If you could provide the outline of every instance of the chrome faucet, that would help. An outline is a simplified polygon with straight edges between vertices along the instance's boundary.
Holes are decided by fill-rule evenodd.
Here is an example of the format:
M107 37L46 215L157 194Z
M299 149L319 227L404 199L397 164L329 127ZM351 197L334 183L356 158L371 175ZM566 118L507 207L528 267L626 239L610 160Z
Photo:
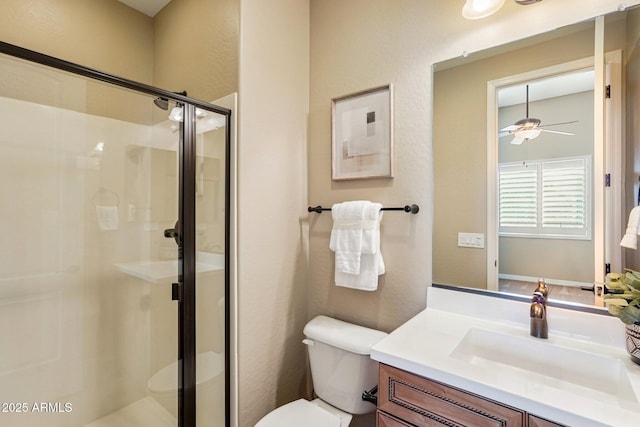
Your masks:
M530 309L530 335L535 337L544 339L548 338L547 307L547 298L550 291L545 282L544 279L538 279L538 286L534 292Z

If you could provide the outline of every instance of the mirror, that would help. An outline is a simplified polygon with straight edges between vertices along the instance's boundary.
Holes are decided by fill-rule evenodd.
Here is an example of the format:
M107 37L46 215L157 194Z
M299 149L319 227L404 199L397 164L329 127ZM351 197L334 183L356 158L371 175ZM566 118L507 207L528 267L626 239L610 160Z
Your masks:
M635 45L640 35L640 7L606 15L604 23L605 74L613 96L604 103L604 89L583 86L568 92L569 83L586 74L593 83L596 21L579 23L530 38L435 64L433 77L434 145L434 196L433 283L531 296L538 277L545 277L552 290L550 299L597 306L593 288L604 280L605 263L613 272L638 265L637 252L619 247L629 212L636 202L639 167L634 165L639 156L633 145L635 131L633 120L628 119L640 94L632 93L636 85L631 71L638 63ZM578 158L582 159L581 226L564 224L549 233L544 189L552 170L562 169ZM509 176L509 166L518 165L531 176L535 176L535 196L530 200L536 208L530 212L537 231L509 229L507 204L498 202L506 193L506 182L500 187L498 180ZM519 144L511 144L516 134L499 137L499 131L528 116L540 119L542 128L574 134L568 135L545 131ZM560 77L562 91L543 96L541 91ZM501 99L507 90L514 90L521 99L506 103ZM595 110L604 105L602 114L605 118L599 128ZM611 186L604 189L606 173L610 173ZM605 138L593 138L603 125ZM530 89L529 104L525 102L526 86ZM515 220L520 221L527 216L520 212Z

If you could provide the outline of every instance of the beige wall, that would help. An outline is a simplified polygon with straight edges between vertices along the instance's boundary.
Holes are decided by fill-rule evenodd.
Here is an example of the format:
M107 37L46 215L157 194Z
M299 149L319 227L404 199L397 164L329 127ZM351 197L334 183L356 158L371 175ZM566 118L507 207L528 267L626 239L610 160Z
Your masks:
M0 8L2 12L0 30L0 40L86 66L148 84L152 84L153 74L153 21L149 17L113 0L96 0L88 1L66 0L30 0L24 1L0 0Z
M24 1L0 0L1 16L0 40L122 77L174 91L187 90L190 96L207 101L217 99L236 91L238 82L238 37L239 5L237 0L173 0L153 18L134 10L115 0L30 0Z
M154 41L153 56L154 85L174 91L187 91L189 96L206 101L212 101L237 91L238 85L238 70L239 4L238 0L173 0L153 18Z
M238 171L238 223L239 385L239 425L249 427L277 406L301 397L305 386L306 358L302 330L307 320L307 283L305 239L306 234L306 142L309 81L309 2L297 0L241 0L241 52L240 63Z
M323 314L386 331L392 330L424 307L425 293L430 281L431 242L429 237L431 221L430 199L432 180L428 165L432 163L427 112L430 74L428 56L422 54L434 35L425 19L436 9L435 2L414 1L404 2L401 8L396 1L355 1L311 1L311 91L309 125L309 205L322 205L328 207L335 203L350 200L371 200L390 207L416 203L422 208L419 214L413 215L400 212L384 212L381 228L381 249L387 272L380 280L377 292L368 292L336 287L334 283L334 260L328 244L333 219L329 213L311 214L309 220L310 260L309 283L309 318ZM395 126L394 179L373 179L335 182L331 180L331 98L390 83L394 85Z

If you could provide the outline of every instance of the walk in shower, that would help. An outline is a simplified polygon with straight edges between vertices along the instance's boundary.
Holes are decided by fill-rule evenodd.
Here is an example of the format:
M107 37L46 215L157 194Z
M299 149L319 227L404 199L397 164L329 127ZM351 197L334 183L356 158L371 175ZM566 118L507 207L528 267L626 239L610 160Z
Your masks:
M0 42L0 217L3 223L0 250L0 425L15 427L181 427L229 425L229 297L229 140L230 110L174 93L116 77ZM153 101L162 97L168 110L159 109Z

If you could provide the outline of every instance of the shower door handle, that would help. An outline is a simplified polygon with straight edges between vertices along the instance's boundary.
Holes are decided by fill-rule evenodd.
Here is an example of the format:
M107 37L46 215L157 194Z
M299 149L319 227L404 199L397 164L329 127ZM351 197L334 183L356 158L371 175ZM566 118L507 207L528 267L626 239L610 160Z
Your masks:
M175 224L174 228L170 229L165 229L164 232L164 237L167 238L174 238L178 246L181 246L181 239L182 241L179 231L179 222L178 220Z
M180 302L182 299L182 292L181 294L182 287L180 282L176 282L178 283L172 283L172 300Z

